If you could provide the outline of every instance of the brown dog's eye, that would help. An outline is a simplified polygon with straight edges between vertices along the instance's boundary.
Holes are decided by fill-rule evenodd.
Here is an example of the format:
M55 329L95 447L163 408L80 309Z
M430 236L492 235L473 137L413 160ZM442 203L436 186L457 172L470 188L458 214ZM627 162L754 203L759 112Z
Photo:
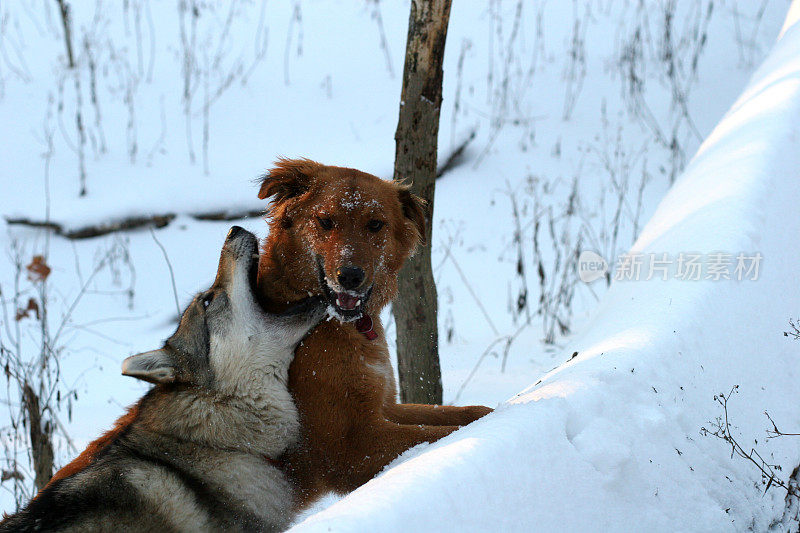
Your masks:
M321 227L325 230L329 230L333 228L333 222L330 218L324 217L317 217L318 222Z
M368 222L367 226L366 226L368 230L372 232L376 232L380 231L385 224L386 223L380 220L373 219Z

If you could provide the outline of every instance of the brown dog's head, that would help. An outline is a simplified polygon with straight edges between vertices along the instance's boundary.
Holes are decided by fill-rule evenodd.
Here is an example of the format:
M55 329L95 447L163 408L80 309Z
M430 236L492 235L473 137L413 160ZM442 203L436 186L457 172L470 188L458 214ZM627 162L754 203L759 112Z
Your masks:
M364 313L376 313L395 296L397 289L397 275L403 263L425 236L424 201L411 193L406 186L353 169L323 165L307 159L290 160L281 158L262 180L258 198L270 198L269 217L270 233L265 244L259 283L265 282L264 270L281 273L276 283L286 284L287 288L267 287L265 291L297 299L310 295L322 295L329 303L329 313L342 321L356 320Z

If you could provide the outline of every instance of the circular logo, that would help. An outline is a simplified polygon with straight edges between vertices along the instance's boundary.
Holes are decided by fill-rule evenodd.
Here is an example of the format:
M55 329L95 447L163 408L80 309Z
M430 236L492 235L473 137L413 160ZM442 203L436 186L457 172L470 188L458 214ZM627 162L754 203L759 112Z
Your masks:
M590 283L605 276L608 271L608 264L604 258L593 251L586 250L581 252L578 259L578 272L580 280L586 283Z

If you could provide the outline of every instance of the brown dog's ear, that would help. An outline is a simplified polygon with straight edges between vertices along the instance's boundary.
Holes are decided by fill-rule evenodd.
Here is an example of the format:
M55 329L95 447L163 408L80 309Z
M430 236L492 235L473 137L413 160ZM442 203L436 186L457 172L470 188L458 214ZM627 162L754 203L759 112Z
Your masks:
M309 189L312 177L322 165L308 159L290 159L280 158L276 162L274 167L261 177L261 185L258 195L260 199L272 198L273 204L301 195Z
M412 193L407 186L401 185L399 192L399 197L403 213L406 218L411 221L415 230L418 235L418 243L425 244L426 239L426 224L425 207L426 203L423 199Z

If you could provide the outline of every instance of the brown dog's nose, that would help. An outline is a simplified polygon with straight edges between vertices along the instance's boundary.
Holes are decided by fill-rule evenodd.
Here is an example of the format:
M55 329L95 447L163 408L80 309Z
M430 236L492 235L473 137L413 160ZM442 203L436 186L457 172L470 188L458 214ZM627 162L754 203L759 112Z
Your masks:
M353 290L360 286L364 279L365 275L364 271L360 268L355 266L345 266L339 268L337 271L337 281L345 290Z

